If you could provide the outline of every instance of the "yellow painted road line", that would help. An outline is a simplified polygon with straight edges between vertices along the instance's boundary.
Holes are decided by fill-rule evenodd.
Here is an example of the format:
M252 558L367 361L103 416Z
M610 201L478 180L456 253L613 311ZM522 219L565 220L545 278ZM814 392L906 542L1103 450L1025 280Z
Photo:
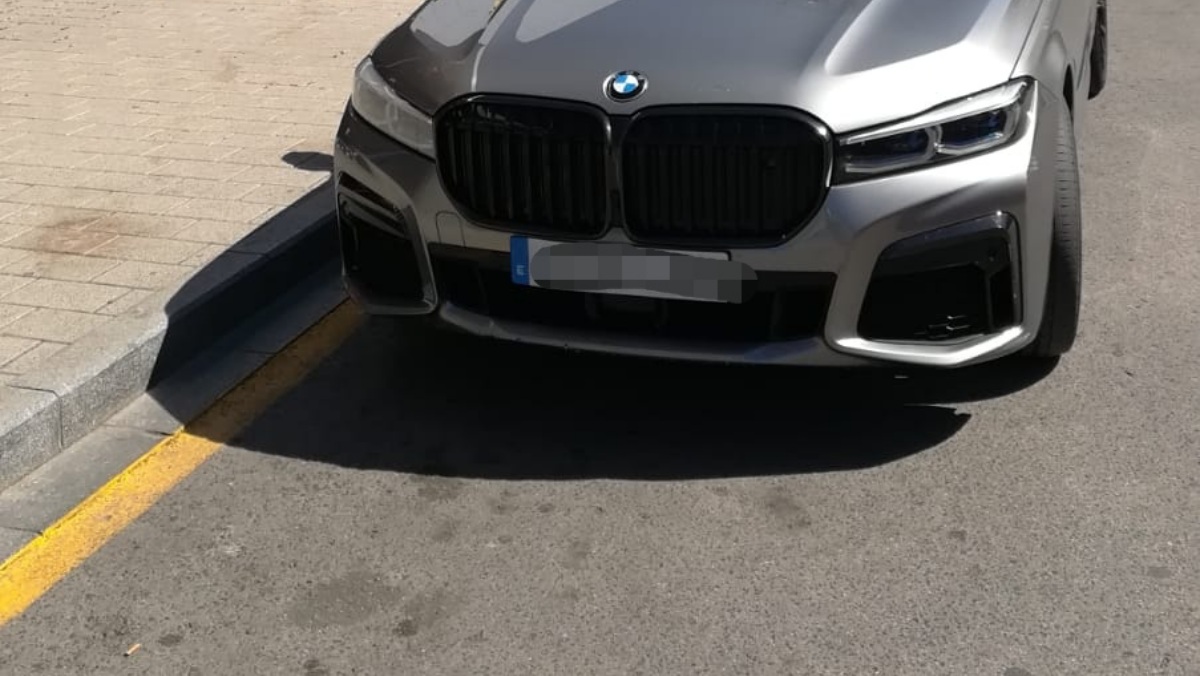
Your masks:
M0 565L0 627L15 618L99 548L151 507L154 503L299 382L342 343L359 324L360 316L352 304L344 302L211 406L195 420L154 447Z

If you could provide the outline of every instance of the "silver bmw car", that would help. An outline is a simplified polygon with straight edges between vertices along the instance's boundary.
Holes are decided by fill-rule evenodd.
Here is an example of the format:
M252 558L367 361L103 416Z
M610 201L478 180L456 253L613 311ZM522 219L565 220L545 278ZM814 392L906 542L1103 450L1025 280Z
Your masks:
M371 314L419 316L478 335L565 348L675 359L779 365L960 367L1011 355L1055 359L1075 344L1081 296L1081 214L1075 126L1086 104L1105 88L1107 55L1107 0L428 0L384 37L359 66L336 139L333 177L344 277L350 295Z

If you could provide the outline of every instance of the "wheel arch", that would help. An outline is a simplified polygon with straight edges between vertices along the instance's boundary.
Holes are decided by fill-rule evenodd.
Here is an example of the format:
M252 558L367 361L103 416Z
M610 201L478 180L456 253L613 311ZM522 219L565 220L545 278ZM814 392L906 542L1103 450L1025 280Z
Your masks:
M1076 93L1078 67L1072 60L1065 40L1061 33L1052 27L1042 29L1035 29L1035 34L1031 35L1013 71L1013 77L1029 76L1037 81L1043 100L1054 106L1064 105L1074 114L1078 100Z

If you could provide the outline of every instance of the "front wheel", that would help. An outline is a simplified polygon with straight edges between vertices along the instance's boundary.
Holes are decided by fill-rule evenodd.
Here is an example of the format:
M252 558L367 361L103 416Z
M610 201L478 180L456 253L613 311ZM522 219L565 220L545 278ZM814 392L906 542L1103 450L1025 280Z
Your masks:
M1074 129L1070 112L1064 104L1060 112L1056 165L1056 186L1046 295L1044 313L1037 337L1026 352L1031 356L1041 358L1056 358L1068 352L1073 346L1077 335L1081 302L1082 276L1082 216L1079 171Z

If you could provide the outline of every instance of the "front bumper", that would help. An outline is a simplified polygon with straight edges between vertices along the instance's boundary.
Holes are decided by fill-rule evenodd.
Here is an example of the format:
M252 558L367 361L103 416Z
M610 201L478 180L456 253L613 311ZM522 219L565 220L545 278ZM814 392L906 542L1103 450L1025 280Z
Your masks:
M780 246L730 249L732 258L780 281L775 298L804 298L800 306L777 300L762 308L763 334L670 333L660 323L641 331L611 330L564 318L578 308L547 304L543 315L492 312L482 280L495 278L494 296L510 294L505 269L511 234L466 221L447 198L433 163L373 129L347 108L336 139L334 167L346 282L351 295L372 314L426 315L471 333L520 342L642 356L722 362L832 366L887 364L956 368L1015 353L1034 339L1042 315L1052 216L1056 100L1036 94L1029 114L1034 118L1021 138L1001 150L938 167L832 188L817 216L797 235ZM793 322L793 331L778 332L781 308L798 307L812 319ZM747 307L742 316L726 308L709 322L720 326L749 320L755 309ZM603 241L629 242L622 230L614 228Z

